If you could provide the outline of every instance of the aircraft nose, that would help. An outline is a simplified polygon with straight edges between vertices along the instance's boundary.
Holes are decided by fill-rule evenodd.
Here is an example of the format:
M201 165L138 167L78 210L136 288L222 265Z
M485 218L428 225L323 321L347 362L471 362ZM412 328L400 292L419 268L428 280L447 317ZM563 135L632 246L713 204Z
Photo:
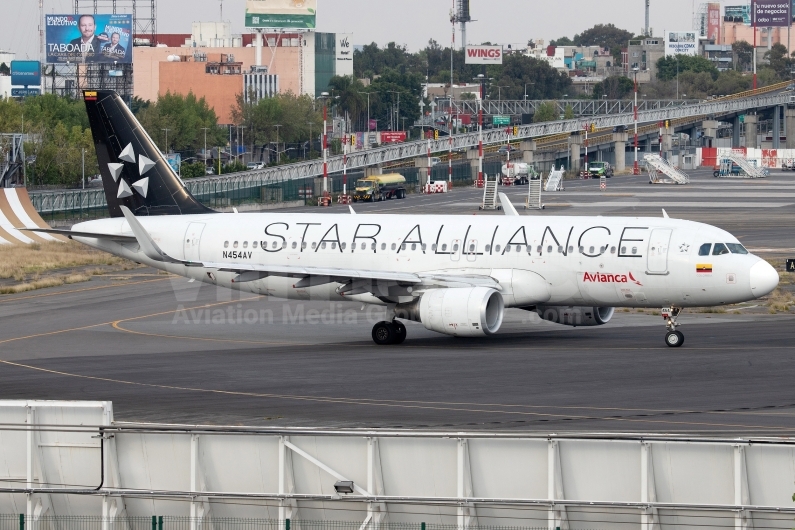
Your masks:
M751 267L750 272L750 286L754 297L758 298L766 295L773 291L777 286L779 282L779 276L776 270L770 264L765 261L760 261Z

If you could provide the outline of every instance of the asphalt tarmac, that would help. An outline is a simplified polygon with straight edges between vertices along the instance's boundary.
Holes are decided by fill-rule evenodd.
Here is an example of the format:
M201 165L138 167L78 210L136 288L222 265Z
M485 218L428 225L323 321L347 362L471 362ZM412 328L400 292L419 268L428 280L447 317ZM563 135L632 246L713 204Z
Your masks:
M530 313L509 309L501 332L491 339L457 339L428 332L420 324L408 323L408 340L402 346L376 347L369 338L372 324L383 318L383 310L342 303L274 301L231 292L138 268L126 278L99 277L87 283L0 297L0 399L113 400L116 420L200 424L365 428L488 429L546 432L638 432L770 436L795 434L795 316L741 309L727 313L685 313L680 319L687 343L678 350L664 346L664 323L658 314L619 311L608 325L595 328L568 328L539 321ZM521 215L662 215L662 207L672 216L715 224L736 234L746 246L774 261L795 253L789 222L795 212L795 175L776 172L767 180L717 180L701 170L688 186L647 185L644 177L615 177L601 193L597 181L566 182L566 191L544 195L545 211L520 210ZM478 211L480 190L460 189L443 196L410 196L405 201L355 205L357 212L503 214ZM525 201L520 188L504 189L518 207ZM333 207L328 214L347 214L347 207Z

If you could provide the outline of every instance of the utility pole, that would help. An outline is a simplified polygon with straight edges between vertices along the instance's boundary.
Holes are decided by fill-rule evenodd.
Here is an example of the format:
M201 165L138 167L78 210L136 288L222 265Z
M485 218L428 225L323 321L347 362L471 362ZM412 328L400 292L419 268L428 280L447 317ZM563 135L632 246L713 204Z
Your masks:
M638 85L637 80L638 68L633 68L634 78L634 157L633 174L639 176L640 172L638 164L638 98L637 100L638 92Z
M277 124L273 126L276 128L276 132L277 138L276 144L277 164L278 165L280 161L279 140L279 135L280 127L283 125L279 124Z
M204 149L203 153L204 157L204 162L205 168L206 170L207 162L207 132L209 128L205 127L201 129L205 130L204 131Z
M168 132L172 129L165 128L163 129L162 129L165 133L165 148L164 153L167 154L168 154Z

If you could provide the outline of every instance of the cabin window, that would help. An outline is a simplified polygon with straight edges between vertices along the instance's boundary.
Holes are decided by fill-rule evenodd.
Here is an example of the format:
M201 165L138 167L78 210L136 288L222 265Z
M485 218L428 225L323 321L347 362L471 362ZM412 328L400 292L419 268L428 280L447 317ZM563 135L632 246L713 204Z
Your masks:
M234 249L238 248L238 243L236 240L233 244L233 248L236 248Z
M322 249L326 249L327 245L326 242L322 242L321 247Z
M495 247L495 251L499 253L501 248L500 245L496 245Z
M580 254L583 254L584 252L584 248L583 246L579 246L578 250Z
M228 248L229 246L229 241L225 241L224 244L224 248Z
M293 242L292 245L292 249L296 249L297 247L297 242Z
M633 247L632 250L632 255L637 254L638 250L637 247Z
M521 252L521 246L517 245L515 248L516 253L517 252Z
M395 243L392 243L391 248L392 251L395 251L397 247Z
M573 246L569 246L568 249L568 253L572 254L574 250Z
M541 245L539 245L536 250L539 255L542 254L543 248Z
M459 246L458 244L454 244L453 247L453 251L456 252L459 250Z
M447 244L443 244L442 246L442 250L443 252L447 251Z
M411 249L413 251L415 251L417 246L416 244L412 244Z
M376 243L372 243L371 245L371 249L374 251L376 251Z
M424 253L426 250L427 246L426 244L423 244L421 245L421 249Z
M281 247L282 249L286 249L287 248L287 244L286 240L284 240Z
M255 241L252 244L252 248L254 249L258 248L258 243L259 242Z
M301 246L302 250L307 248L307 243L303 241ZM314 244L313 247L314 249Z
M491 250L491 245L486 245L485 248L485 252L490 252Z
M589 254L593 254L595 250L595 247L591 246L589 248Z
M727 254L729 254L729 250L725 244L721 243L716 243L713 249L712 256L717 256Z
M402 244L401 245L401 250L405 251L406 249L406 244L404 243Z
M271 246L272 246L272 250L273 248L274 250L278 248L278 245L276 241L274 241Z
M627 251L626 247L621 247L621 254L626 254L626 249Z
M505 251L506 253L510 253L511 252L511 248L509 244L507 247L506 245Z
M317 247L317 243L313 242L312 245L312 250L315 250Z
M551 245L550 244L547 248L547 253L550 254L553 252L553 246Z
M563 248L562 246L558 246L558 253L561 254L563 253Z
M712 244L708 243L707 243L705 244L704 244L700 247L698 255L701 256L706 256L710 255L711 247L712 249Z
M382 251L386 250L386 244L384 243L381 244L381 249Z
M248 242L246 241L244 241L242 245L243 250L248 248Z
M615 254L616 252L616 247L614 246L612 246L610 250L611 254Z

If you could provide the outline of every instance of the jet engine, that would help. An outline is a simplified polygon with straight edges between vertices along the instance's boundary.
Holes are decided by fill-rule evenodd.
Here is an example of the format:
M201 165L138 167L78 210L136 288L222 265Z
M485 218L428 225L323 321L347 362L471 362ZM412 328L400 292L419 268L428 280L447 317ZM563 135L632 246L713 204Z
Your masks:
M494 334L500 329L503 319L505 305L501 294L494 289L485 287L475 287L471 288L443 288L426 291L419 299L409 304L399 304L395 310L397 317L420 322L429 330L453 336L466 337L485 336Z
M608 323L612 318L616 308L608 307L538 306L536 310L543 320L574 327L581 326L599 326Z

